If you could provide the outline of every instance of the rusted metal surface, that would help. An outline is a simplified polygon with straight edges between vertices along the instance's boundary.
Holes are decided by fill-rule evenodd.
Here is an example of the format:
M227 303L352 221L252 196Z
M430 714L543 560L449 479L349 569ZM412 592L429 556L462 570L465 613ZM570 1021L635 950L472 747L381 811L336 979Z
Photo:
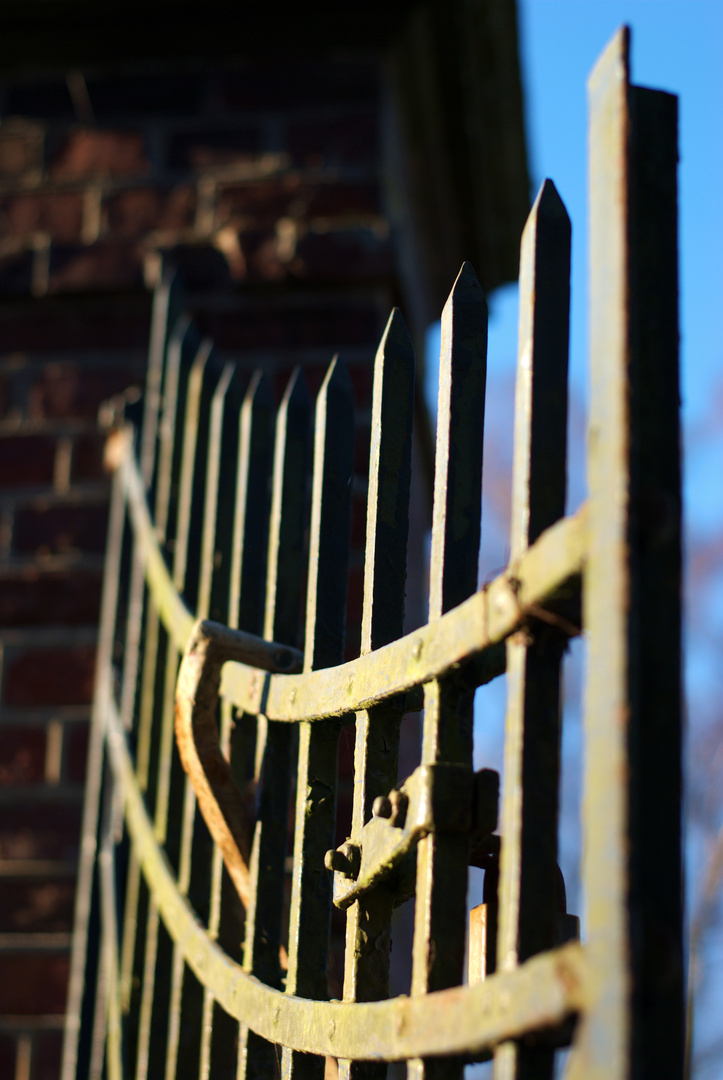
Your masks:
M585 578L584 619L589 642L583 820L586 946L595 972L593 1001L581 1024L572 1077L682 1076L683 1034L680 801L680 499L677 354L676 121L674 98L630 86L628 30L624 28L609 45L590 77L590 335L591 403L588 475L590 494L589 568Z
M676 115L674 98L629 86L626 30L605 51L591 79L591 348L590 499L575 515L564 517L570 224L557 191L545 181L523 233L510 560L493 582L477 588L486 357L486 303L471 266L462 267L443 315L428 625L403 636L414 379L414 353L400 312L392 312L375 360L360 656L343 663L354 435L352 386L342 360L333 359L313 409L302 373L294 371L276 416L268 379L223 362L186 316L171 326L181 300L177 282L165 282L156 299L147 400L140 439L121 423L111 440L115 476L81 871L63 1079L322 1078L332 1057L342 1080L384 1080L389 1061L406 1061L409 1080L461 1077L465 1062L493 1058L496 1080L552 1077L558 1048L570 1045L569 1077L596 1080L681 1075L682 1053L680 810L680 520L675 203ZM582 631L590 639L585 709L583 923L568 912L557 857L561 661L566 641ZM473 767L473 690L506 670L508 683L504 775ZM392 908L406 902L414 914L411 996L388 999ZM337 753L342 726L354 724L354 790L349 836L336 836ZM424 708L422 761L408 778L397 776L402 713ZM346 917L342 1001L328 1000L332 900ZM485 869L483 904L466 914L468 865ZM86 928L101 908L103 928L95 967ZM112 668L116 640L125 644L119 687Z
M555 936L560 724L560 681L565 635L551 625L533 619L522 633L507 638L507 710L505 726L504 795L501 824L502 842L499 877L497 967L510 971L521 961L554 945ZM563 516L566 488L567 383L570 282L570 220L552 181L546 180L541 187L522 235L520 267L520 317L516 390L510 551L512 559L518 558L548 528ZM495 1080L552 1078L555 1058L551 1048L505 1044L495 1055Z
M478 1054L524 1031L545 1029L585 1007L588 973L583 949L575 944L554 950L521 966L514 973L491 976L482 987L459 987L429 995L367 1003L319 1001L283 993L266 986L235 963L210 939L192 908L177 889L174 873L155 838L153 826L133 779L133 766L122 727L112 706L108 716L108 741L115 771L124 781L127 820L145 873L152 885L165 921L197 976L213 989L214 995L228 1014L253 1023L256 1031L268 1040L289 1046L300 1053L364 1060L404 1060L417 1048L426 1055ZM444 1016L454 1017L454 1023L440 1022Z
M265 642L257 637L205 620L197 623L187 645L180 667L176 686L175 731L182 764L190 780L201 810L214 842L219 848L235 887L246 909L250 898L249 871L253 823L234 778L228 761L221 750L216 716L221 665L230 659L258 668L277 672L302 667L302 654L287 647Z

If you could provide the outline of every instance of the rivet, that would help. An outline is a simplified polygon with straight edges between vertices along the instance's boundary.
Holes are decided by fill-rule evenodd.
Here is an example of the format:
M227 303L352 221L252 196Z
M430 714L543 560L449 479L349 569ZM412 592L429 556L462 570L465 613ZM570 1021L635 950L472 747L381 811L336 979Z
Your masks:
M419 660L422 652L423 644L422 639L417 639L413 646L412 653L414 660Z

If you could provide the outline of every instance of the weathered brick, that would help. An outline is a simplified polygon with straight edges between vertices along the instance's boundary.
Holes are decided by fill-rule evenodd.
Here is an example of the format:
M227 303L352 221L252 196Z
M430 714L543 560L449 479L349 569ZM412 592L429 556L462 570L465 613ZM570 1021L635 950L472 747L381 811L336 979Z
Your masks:
M45 436L34 435L32 436L10 436L0 437L0 487L18 487L39 484L48 484L52 482L56 448L55 439Z
M377 95L379 82L378 65L375 60L313 61L293 61L285 59L276 63L266 62L255 64L250 63L231 71L220 72L216 77L215 96L226 107L240 110L273 109L306 108L317 105L325 106L330 101L348 106L356 103L365 103Z
M79 436L74 439L71 472L71 480L74 482L108 480L107 474L104 467L104 456L105 436L99 433ZM134 381L141 383L140 379Z
M44 773L46 742L46 728L32 728L15 725L11 726L1 725L0 730L0 786L35 784L43 781Z
M143 287L143 253L136 244L99 242L91 245L53 245L50 254L48 289L49 293L130 289Z
M95 625L98 620L102 582L101 571L77 567L64 571L45 571L40 567L30 567L20 573L0 578L0 626L24 627L50 625L84 626ZM40 688L31 686L27 692L36 694ZM29 673L31 680L37 681L37 676ZM47 704L57 703L51 697Z
M60 1073L63 1037L62 1032L58 1031L49 1031L36 1034L34 1038L34 1080L56 1080Z
M356 115L291 121L288 127L287 148L296 163L314 167L348 165L374 167L378 166L378 123L376 114L363 112Z
M33 169L39 169L42 165L43 147L43 135L40 129L24 125L16 125L8 122L0 133L0 175L7 176L16 176Z
M358 227L346 229L311 229L300 236L295 245L294 253L288 264L289 270L298 278L322 281L367 281L390 277L394 271L394 254L389 236L384 231L371 228Z
M49 554L76 551L102 553L105 549L107 529L108 507L104 504L52 504L42 501L21 507L16 513L13 534L13 549L19 553Z
M113 349L137 350L144 358L147 353L151 297L148 292L140 292L132 296L114 296L94 295L17 300L0 304L0 349L3 355L13 353L50 352L55 354L66 351L76 355L81 350L107 349L111 342Z
M5 805L0 816L0 858L8 860L23 860L42 859L74 861L77 857L82 809L80 802L73 804L43 800L43 803Z
M69 968L69 954L36 954L10 953L0 956L0 1014L9 1014L17 1016L62 1015L65 1009Z
M34 877L0 878L0 933L23 932L66 932L72 930L75 883L73 879L45 880Z
M0 255L0 296L13 296L26 295L30 293L33 280L33 271L36 254L33 250L26 250L16 251Z
M374 306L328 305L315 306L310 302L303 308L277 309L249 309L243 312L216 312L203 319L205 327L221 349L240 349L273 348L295 349L308 347L336 349L349 345L368 345L375 342L379 335L379 312Z
M46 192L26 193L0 198L0 221L2 225L0 230L4 235L21 236L36 232L46 233L58 241L69 242L79 239L82 224L83 198L81 194L76 192Z
M20 707L35 706L89 704L92 698L95 663L95 646L76 646L69 648L44 648L23 650L9 657L5 676L5 701L7 705ZM76 581L76 591L83 592Z
M101 211L101 229L104 234L125 238L140 237L152 230L179 230L191 227L194 221L196 198L195 188L186 184L169 189L161 189L151 187L131 188L108 195L103 200Z
M143 136L138 132L118 130L77 129L72 131L64 138L51 156L50 167L51 176L55 179L62 179L119 176L145 176L150 168L145 149Z
M378 185L371 183L326 183L313 184L303 181L299 175L294 173L261 182L257 181L240 184L219 185L216 214L217 226L249 219L256 224L270 224L283 217L306 220L318 217L346 219L380 213L381 209Z
M168 164L174 168L189 168L194 170L249 161L262 150L261 134L258 126L247 124L238 125L214 128L205 125L196 129L177 131L170 136L167 149Z
M131 360L129 364L110 364L102 366L85 367L73 362L59 362L46 365L34 380L28 393L27 412L30 419L96 419L100 404L119 393L138 380L139 372Z
M63 770L64 778L68 783L83 784L85 779L89 733L89 724L77 722L66 726L64 733L63 762Z
M252 228L243 230L238 236L238 240L243 259L235 274L239 280L259 281L278 281L288 277L288 268L279 257L279 244L273 231Z
M188 289L209 290L229 290L232 286L228 263L225 255L212 244L203 243L199 244L181 244L162 250L164 265L176 267L181 273L183 281Z

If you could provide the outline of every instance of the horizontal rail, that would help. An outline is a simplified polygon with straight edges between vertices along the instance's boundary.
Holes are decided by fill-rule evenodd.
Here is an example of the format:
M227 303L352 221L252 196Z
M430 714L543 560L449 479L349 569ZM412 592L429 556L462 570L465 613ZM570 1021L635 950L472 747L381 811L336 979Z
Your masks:
M110 703L107 716L107 738L112 768L123 792L127 824L135 850L165 926L194 973L228 1014L242 1021L264 1038L302 1052L355 1060L399 1060L415 1056L464 1055L472 1057L521 1034L554 1026L585 1007L585 954L582 946L573 943L534 958L510 973L495 974L476 986L454 988L412 998L404 996L371 1004L313 1001L275 991L247 973L212 941L185 898L179 892L164 851L158 845L135 776L123 726L115 705ZM455 1017L453 1023L443 1022L446 1015Z
M563 591L571 579L581 574L586 554L586 505L545 531L526 552L488 585L445 615L382 648L339 666L298 675L273 675L232 661L223 666L220 691L223 698L249 714L264 713L270 720L292 722L319 720L367 709L400 693L407 692L458 667L501 642L532 617L546 617L543 605ZM124 448L120 465L134 531L143 554L147 582L164 625L179 652L184 650L193 630L194 619L173 586L151 522L142 484L129 444ZM559 618L559 626L572 635L577 629Z

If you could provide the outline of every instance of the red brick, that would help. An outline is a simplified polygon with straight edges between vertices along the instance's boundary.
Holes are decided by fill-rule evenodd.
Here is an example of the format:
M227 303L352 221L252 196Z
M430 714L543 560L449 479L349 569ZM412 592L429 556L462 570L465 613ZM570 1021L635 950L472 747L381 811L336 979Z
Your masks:
M211 244L204 243L200 244L181 244L163 249L163 260L165 265L172 266L179 270L185 285L190 290L230 290L232 286L227 259L218 248Z
M277 238L273 231L254 229L245 229L238 237L240 247L243 257L240 268L234 275L237 279L253 281L279 281L288 276L287 266L279 259Z
M7 296L17 296L29 294L33 279L33 269L36 256L35 252L31 250L24 250L17 252L13 252L0 257L0 295Z
M347 219L381 213L379 190L377 184L327 183L312 184L303 182L297 174L289 174L282 177L260 182L256 181L242 184L228 184L219 187L216 215L217 226L248 219L257 224L270 224L283 217L306 220L318 217Z
M85 626L97 624L99 613L102 584L102 573L98 570L90 570L78 567L65 571L44 571L39 567L32 567L12 577L0 577L0 626L25 627L49 625Z
M99 435L88 435L76 437L74 441L71 471L71 481L90 481L107 480L107 474L104 467L104 456L105 436Z
M67 242L79 239L82 224L83 198L81 194L73 192L44 192L42 193L26 193L0 198L0 221L2 221L2 231L5 235L22 236L36 232L48 233L55 240Z
M144 364L147 352L151 301L151 295L145 291L128 297L93 295L36 299L27 298L0 305L0 349L3 355L15 352L71 352L75 358L80 350L108 349L110 343L114 349L138 350Z
M72 930L75 883L73 879L49 880L13 877L0 879L0 933L23 932L66 932Z
M92 698L95 661L95 646L78 646L70 648L50 648L26 650L8 659L5 680L5 702L11 706L35 706L88 704Z
M75 723L64 728L63 766L64 779L69 783L82 785L85 781L89 732L89 723Z
M17 487L52 483L56 448L55 439L44 436L0 436L0 487Z
M19 954L0 955L0 1015L28 1016L57 1014L64 1014L69 970L69 956L65 954Z
M101 553L105 550L107 527L108 507L104 504L96 505L49 504L42 502L26 506L16 512L13 534L13 547L16 552L42 554L76 551Z
M141 237L151 230L178 230L191 227L194 221L196 201L195 187L180 186L169 190L161 190L149 187L128 189L108 196L103 200L101 215L102 233L125 238Z
M34 1069L33 1080L56 1080L60 1073L63 1037L62 1032L56 1031L38 1033L34 1040Z
M8 130L3 130L0 134L0 175L11 176L22 174L28 170L40 168L42 164L43 146L42 133L37 130L17 128L15 130L8 124Z
M54 804L47 800L29 805L16 804L5 806L0 821L0 858L10 860L50 859L55 860L76 860L80 836L81 808L80 801L76 804L58 803Z
M27 415L33 420L50 419L96 419L100 404L138 382L140 374L132 363L119 365L97 366L90 368L71 362L46 364L29 389L27 404Z
M293 121L289 124L287 140L288 149L295 162L313 167L321 167L327 165L350 165L375 167L378 163L378 122L375 114L363 113L356 115Z
M14 1077L16 1073L15 1063L16 1053L16 1042L15 1038L9 1035L0 1035L0 1076L10 1078Z
M310 230L297 240L294 255L287 266L294 275L305 280L337 282L342 281L364 281L390 277L394 271L394 257L390 238L370 228L359 228L346 229Z
M220 349L241 349L274 348L294 349L310 347L333 350L348 345L375 345L381 331L378 309L371 306L327 305L315 307L310 303L303 308L277 309L250 309L243 312L221 312L210 315L204 322L207 329Z
M53 155L50 168L53 179L87 178L92 177L146 175L150 167L145 152L144 141L140 133L131 131L111 130L77 129L66 137Z
M176 132L170 136L168 147L168 164L174 168L190 168L195 170L250 161L262 150L260 130L255 126L244 124L239 124L232 127L219 127L215 128L205 125L194 130L184 130Z
M0 729L0 786L35 784L44 780L44 774L46 739L45 728L32 728L2 725Z
M101 242L91 245L54 245L51 249L49 269L48 289L49 293L129 289L143 287L143 253L137 245L125 243L108 243Z

